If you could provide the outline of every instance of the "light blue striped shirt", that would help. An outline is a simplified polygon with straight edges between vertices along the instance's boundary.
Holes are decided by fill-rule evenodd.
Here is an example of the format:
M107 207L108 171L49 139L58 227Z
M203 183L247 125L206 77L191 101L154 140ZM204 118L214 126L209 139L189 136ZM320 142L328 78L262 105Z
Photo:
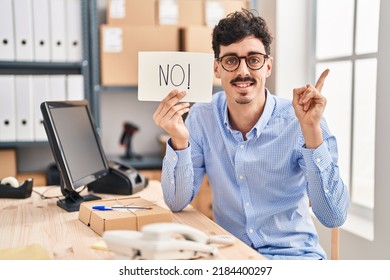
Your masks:
M324 119L321 122L324 141L317 149L305 149L304 139L290 100L283 99L270 94L267 89L266 104L261 117L244 140L241 133L230 128L225 92L214 93L212 103L199 103L192 106L186 120L186 125L190 133L190 144L186 150L174 151L168 142L163 164L162 184L165 201L172 211L180 211L190 203L197 193L204 177L207 173L213 196L213 213L217 223L269 259L326 259L326 254L319 244L317 233L313 224L309 208L309 197L311 202L313 211L319 220L327 227L336 227L342 225L346 218L349 205L349 196L347 188L340 177L337 162L337 145L335 137L331 134Z

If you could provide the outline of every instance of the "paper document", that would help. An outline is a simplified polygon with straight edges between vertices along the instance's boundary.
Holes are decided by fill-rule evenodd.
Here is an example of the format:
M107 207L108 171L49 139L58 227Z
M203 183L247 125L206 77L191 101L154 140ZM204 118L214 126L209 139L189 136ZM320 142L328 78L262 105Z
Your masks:
M138 61L138 99L141 101L160 101L168 95L170 91L176 89L186 91L187 95L182 101L189 102L211 102L213 86L213 67L214 59L212 53L178 52L139 52Z

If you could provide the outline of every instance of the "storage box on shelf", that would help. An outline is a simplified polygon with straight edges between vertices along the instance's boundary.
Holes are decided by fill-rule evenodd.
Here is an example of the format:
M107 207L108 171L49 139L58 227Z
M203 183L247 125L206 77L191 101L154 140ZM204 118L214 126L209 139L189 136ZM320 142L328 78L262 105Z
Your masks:
M101 25L101 82L103 86L136 86L138 82L138 51L178 51L179 40L178 37L178 28L174 26L127 26Z

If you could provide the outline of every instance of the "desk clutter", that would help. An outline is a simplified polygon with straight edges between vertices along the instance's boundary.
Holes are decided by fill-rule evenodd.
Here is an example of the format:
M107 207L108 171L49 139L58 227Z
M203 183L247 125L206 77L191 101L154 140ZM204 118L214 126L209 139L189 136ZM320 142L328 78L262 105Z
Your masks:
M27 198L31 196L33 185L33 179L31 178L25 180L21 185L16 178L12 177L6 177L1 179L0 184L0 198Z
M128 198L105 199L96 201L84 202L80 205L79 218L84 224L88 226L94 231L101 236L105 231L112 230L140 230L145 225L160 222L172 222L172 212L153 203L153 202L137 197L126 197ZM105 208L112 208L112 211L100 210L101 206L105 206ZM92 209L98 206L99 209ZM126 207L124 208L114 208L116 207ZM131 207L134 209L125 209Z

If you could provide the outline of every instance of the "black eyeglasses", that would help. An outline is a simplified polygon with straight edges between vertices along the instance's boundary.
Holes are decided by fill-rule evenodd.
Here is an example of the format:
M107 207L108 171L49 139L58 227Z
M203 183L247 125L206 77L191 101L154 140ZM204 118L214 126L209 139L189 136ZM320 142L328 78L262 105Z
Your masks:
M232 72L238 69L240 65L241 61L241 59L245 59L245 60L247 67L253 70L258 70L262 68L264 66L266 59L270 57L269 55L261 53L253 53L247 56L239 56L231 54L228 54L216 59L218 60L221 64L224 69L229 72Z

